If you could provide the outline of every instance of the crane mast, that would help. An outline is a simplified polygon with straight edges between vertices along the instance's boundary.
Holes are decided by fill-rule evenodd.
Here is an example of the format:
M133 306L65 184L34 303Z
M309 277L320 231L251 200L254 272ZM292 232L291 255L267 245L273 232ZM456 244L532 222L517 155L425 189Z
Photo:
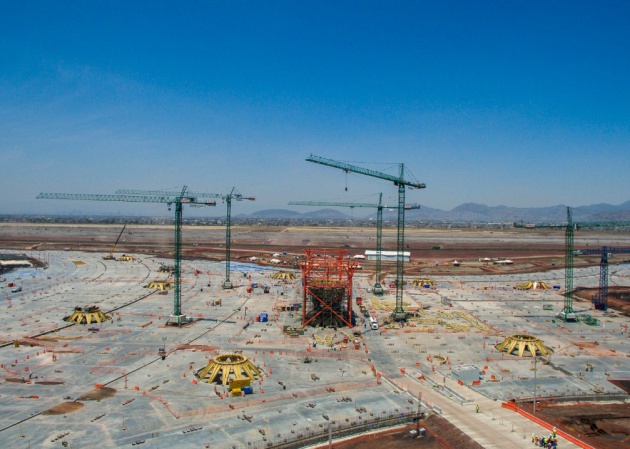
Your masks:
M404 164L399 164L399 176L395 176L388 174L317 156L311 154L306 160L307 161L335 168L340 169L347 173L352 172L389 181L398 187L398 209L397 232L397 252L396 291L396 303L392 318L396 321L401 321L406 319L406 313L403 307L404 265L404 245L405 193L406 187L420 189L426 188L426 184L417 182L405 180Z
M231 268L230 264L231 258L231 208L233 196L230 194L225 196L226 208L227 211L226 216L226 229L225 244L226 252L225 259L226 257L225 266L225 279L222 285L222 289L230 289L234 287L230 279L230 274Z
M133 202L156 203L166 203L169 207L169 211L171 205L175 204L174 272L173 270L175 284L174 295L173 313L170 317L167 323L172 324L180 325L188 320L181 310L181 250L182 208L183 204L198 204L208 206L217 206L215 201L203 200L201 195L197 195L187 192L187 188L185 185L179 194L171 192L155 192L143 194L117 194L113 195L105 194L78 194L56 193L41 193L35 198L40 199L51 199L97 201L110 201Z
M581 255L601 255L600 265L599 291L595 301L594 301L596 309L606 311L608 307L609 266L609 256L613 254L626 254L630 253L630 248L620 247L610 247L604 246L600 249L587 249L579 251Z
M222 289L230 289L234 287L230 279L231 240L231 212L232 200L241 201L245 200L254 201L256 197L245 197L241 194L237 192L235 187L229 194L211 193L189 193L189 195L204 198L216 198L225 201L227 210L226 223L226 239L225 237L226 258L225 280L222 284ZM122 194L156 195L170 194L170 192L158 190L151 191L137 190L118 190L117 193Z
M377 253L376 254L375 281L374 285L372 290L375 295L383 295L384 289L381 283L382 277L381 271L382 265L382 217L383 213L382 198L382 192L379 195L379 201L377 211L377 225L376 248Z
M573 307L573 292L574 270L574 225L572 219L571 211L569 207L567 207L567 223L565 231L565 280L564 301L564 305L562 310L558 316L566 322L576 320L576 316Z
M571 209L567 207L567 225L527 225L523 223L514 223L514 227L531 229L542 228L565 228L565 276L564 305L562 310L557 316L566 322L571 321L577 321L577 316L573 309L574 277L574 259L575 255L574 240L575 229L605 227L630 227L630 222L626 221L598 222L573 222ZM600 264L600 291L600 295L605 294L606 298L599 301L607 300L607 283L608 265L607 261ZM601 283L604 278L605 287L604 289ZM600 250L594 250L597 252L591 254L600 254Z

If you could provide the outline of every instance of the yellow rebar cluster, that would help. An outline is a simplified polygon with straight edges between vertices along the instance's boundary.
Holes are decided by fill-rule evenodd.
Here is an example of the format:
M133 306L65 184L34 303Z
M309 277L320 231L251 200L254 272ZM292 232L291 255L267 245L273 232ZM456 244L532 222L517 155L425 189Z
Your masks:
M294 280L297 278L296 277L295 273L284 271L277 271L272 277L273 279L284 280Z
M370 302L370 307L374 309L379 311L390 312L395 310L396 305L396 301L387 301L375 299L371 299ZM404 310L408 311L413 308L417 307L414 303L413 305L407 301L403 301L403 306Z
M421 278L417 279L413 279L410 285L424 287L422 286L428 285L432 287L435 286L435 282L432 280L428 278Z
M71 315L63 318L64 321L79 324L96 324L111 320L111 317L102 312L100 308L96 306L91 306L84 309L80 307L76 307Z
M495 346L498 351L513 355L517 355L520 357L533 357L537 355L547 356L553 354L553 350L544 345L543 341L533 336L524 334L516 334L506 338L503 342Z
M260 371L254 364L241 354L228 353L217 356L209 361L208 365L195 373L200 381L208 383L218 383L227 386L234 382L245 384L244 380L254 381L262 376Z
M163 281L159 280L157 281L153 281L148 284L145 288L159 290L169 290L173 289L173 287L171 283L167 281Z
M483 332L489 329L486 325L464 312L460 311L454 311L452 312L440 310L434 311L421 310L409 315L408 320L412 326L422 326L422 331L427 331L431 332L435 330L434 328L439 326L457 332L466 332L473 328ZM465 323L452 322L459 319L465 321Z
M521 284L517 285L513 288L520 290L548 290L548 286L543 282L539 281L530 281L524 284Z

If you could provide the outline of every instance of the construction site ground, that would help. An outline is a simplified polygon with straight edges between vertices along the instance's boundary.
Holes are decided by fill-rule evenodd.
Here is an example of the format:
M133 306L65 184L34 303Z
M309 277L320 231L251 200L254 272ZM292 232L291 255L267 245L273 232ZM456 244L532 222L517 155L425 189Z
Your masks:
M165 324L173 310L173 292L145 288L152 280L170 281L159 269L172 263L172 227L130 227L114 253L133 255L134 261L104 260L121 227L6 224L0 225L0 253L41 260L46 268L25 268L2 274L0 329L0 367L4 372L0 402L0 442L3 447L60 447L63 442L73 447L175 447L251 448L276 447L311 436L326 435L328 425L339 431L367 423L367 428L425 413L428 437L412 440L419 447L531 447L531 433L545 435L550 430L501 405L515 399L524 410L531 406L535 386L543 407L536 416L545 416L552 425L596 447L622 447L628 440L625 384L629 379L627 316L611 306L623 307L630 265L611 257L610 284L614 299L607 313L593 308L587 295L573 304L578 315L589 315L593 320L567 323L557 317L564 303L564 233L555 231L503 230L407 230L405 243L412 255L405 272L404 309L414 315L404 324L383 325L394 308L395 289L388 289L383 297L372 296L373 262L361 260L354 278L354 296L362 296L381 327L372 331L361 322L355 329L307 329L303 336L291 337L281 333L284 326L301 327L301 312L290 308L303 302L300 277L293 264L305 248L347 251L351 257L374 247L374 231L367 228L233 228L231 278L235 288L221 289L225 277L224 228L183 228L182 311L193 319L191 324L176 328ZM194 376L213 356L234 351L246 356L264 372L250 395L234 397L221 385L209 385ZM555 352L537 361L499 352L494 347L512 334L534 335ZM576 247L630 246L630 234L576 232ZM599 283L598 258L576 257L574 286L595 289ZM114 318L101 325L81 326L62 321L77 307L95 305ZM479 382L459 384L456 373L471 367L481 374ZM545 282L549 290L515 290L530 282ZM410 440L409 428L387 435L395 441ZM385 263L385 286L394 279L395 266ZM395 231L385 230L386 250L395 245ZM280 270L295 273L293 281L273 279ZM343 340L360 330L359 349ZM412 286L413 279L431 279L433 287ZM269 323L255 320L263 312L269 313ZM560 447L577 447L561 436ZM493 263L501 258L514 261L506 266ZM12 293L11 283L21 286L23 291ZM164 361L157 353L162 346L167 350ZM363 436L363 448L375 437ZM450 430L449 425L458 428L465 436Z

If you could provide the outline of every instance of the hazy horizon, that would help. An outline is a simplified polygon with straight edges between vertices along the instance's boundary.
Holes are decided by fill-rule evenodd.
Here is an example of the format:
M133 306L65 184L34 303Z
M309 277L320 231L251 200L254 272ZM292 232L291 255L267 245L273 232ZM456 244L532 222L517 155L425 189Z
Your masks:
M291 200L377 202L382 191L384 204L397 204L397 188L390 182L305 162L310 153L393 175L404 162L406 178L426 183L427 189L406 191L407 202L448 211L464 203L514 207L578 206L601 203L620 204L628 200L630 161L628 58L630 2L617 1L587 2L503 2L497 0L480 3L416 1L347 3L268 1L154 3L149 1L93 3L67 1L6 3L0 25L0 159L3 169L1 214L52 214L86 210L125 215L169 215L164 204L35 200L39 192L112 194L119 189L175 189L184 185L197 192L228 193L234 188L257 201L233 202L232 215L270 209L310 210L286 205ZM221 216L226 208L219 202L215 210L190 211L185 214Z

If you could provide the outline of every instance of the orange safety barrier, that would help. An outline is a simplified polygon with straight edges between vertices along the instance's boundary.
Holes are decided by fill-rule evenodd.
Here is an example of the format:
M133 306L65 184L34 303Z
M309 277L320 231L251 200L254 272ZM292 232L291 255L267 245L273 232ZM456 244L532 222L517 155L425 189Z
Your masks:
M509 402L505 403L505 402L501 404L501 407L504 408L515 411L516 413L517 409L517 404L514 402Z
M584 449L595 449L594 447L563 431L556 428L556 433L563 438L580 447ZM552 430L555 426L554 426L539 418L521 409L516 409L515 411L523 416L540 425L548 429L548 430Z

